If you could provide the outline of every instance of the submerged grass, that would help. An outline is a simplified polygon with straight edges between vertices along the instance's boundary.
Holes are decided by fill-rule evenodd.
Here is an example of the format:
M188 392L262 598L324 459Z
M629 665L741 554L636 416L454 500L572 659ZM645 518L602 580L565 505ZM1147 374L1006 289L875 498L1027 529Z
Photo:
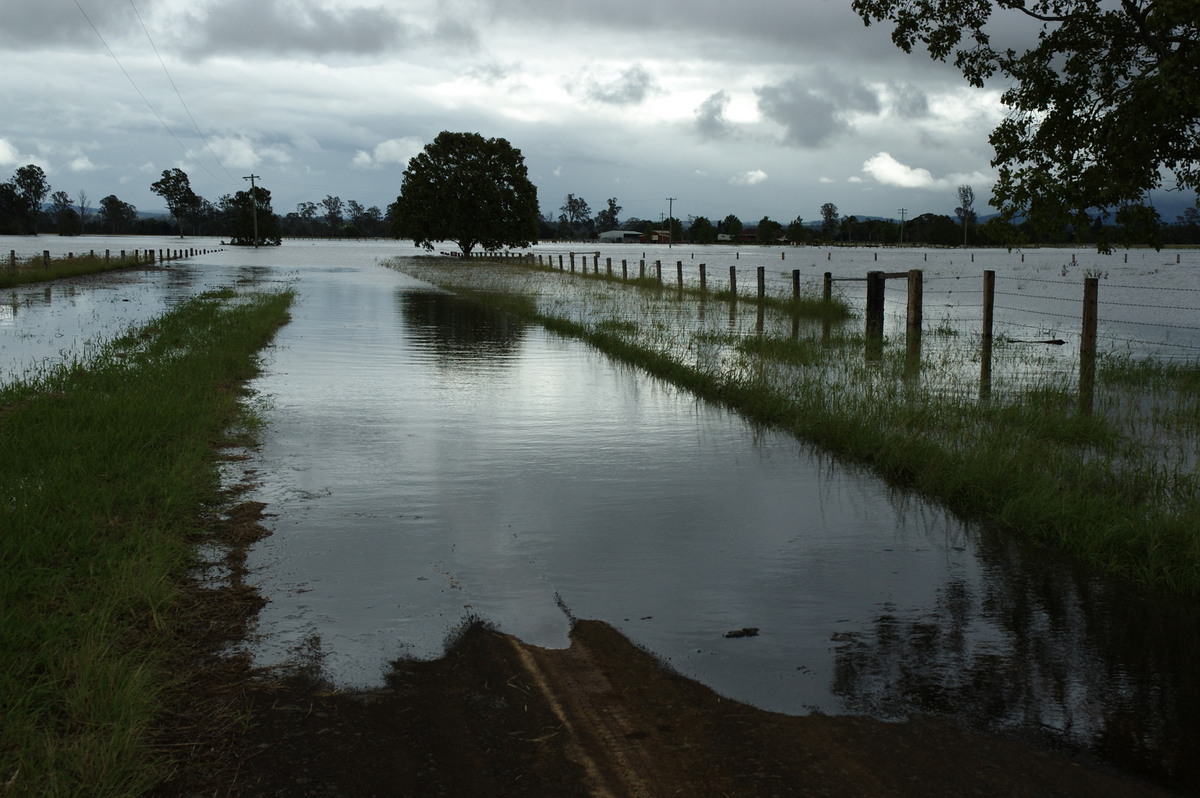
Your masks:
M246 429L241 382L257 373L257 354L286 320L292 293L241 295L225 290L202 295L110 343L90 362L68 364L36 380L0 387L0 706L0 792L15 795L137 795L163 777L153 749L152 731L170 675L163 668L171 643L172 603L184 574L203 512L220 498L216 451L236 424Z
M997 347L994 391L986 401L962 377L978 354L978 341L950 340L913 362L901 343L882 342L872 354L862 334L825 319L802 321L788 310L737 302L587 281L515 267L416 259L394 263L396 268L576 337L708 399L727 404L748 417L786 429L802 439L872 468L890 481L938 499L961 514L1013 529L1072 551L1104 571L1163 591L1200 596L1200 486L1194 474L1200 445L1200 368L1106 358L1100 371L1097 412L1081 415L1073 378L1058 371L1046 371L1038 355L1019 347Z

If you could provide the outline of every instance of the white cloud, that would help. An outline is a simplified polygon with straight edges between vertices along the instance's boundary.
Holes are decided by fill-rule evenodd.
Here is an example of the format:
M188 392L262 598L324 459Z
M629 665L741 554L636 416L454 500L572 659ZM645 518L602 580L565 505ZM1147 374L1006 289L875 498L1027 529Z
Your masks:
M209 144L220 161L228 168L240 170L253 169L262 161L255 150L254 143L245 137L232 138L228 137L214 137L209 140Z
M826 176L819 177L819 182L822 184L832 184L836 182L834 179Z
M20 154L17 148L4 138L0 137L0 167L5 167L17 164L20 159Z
M891 186L926 189L947 187L949 181L936 179L928 170L921 168L914 168L899 162L887 152L881 152L864 162L863 171L880 183Z
M756 169L741 173L732 177L729 182L734 185L747 186L760 184L768 179L768 175L764 170Z
M425 145L420 139L413 137L392 138L377 145L374 151L374 161L378 164L398 164L406 167L409 161L423 150Z
M881 152L863 163L863 171L882 185L913 189L936 190L949 190L959 185L966 184L974 186L991 186L995 177L979 171L968 173L951 173L941 177L936 177L927 169L909 166L900 162L887 152Z

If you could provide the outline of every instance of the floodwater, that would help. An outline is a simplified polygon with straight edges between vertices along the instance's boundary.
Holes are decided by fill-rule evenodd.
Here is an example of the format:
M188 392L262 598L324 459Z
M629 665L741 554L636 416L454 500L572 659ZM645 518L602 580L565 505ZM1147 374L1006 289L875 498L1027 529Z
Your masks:
M12 364L71 356L72 352L205 287L255 280L289 284L298 292L292 323L280 331L257 384L269 425L249 467L258 484L249 498L267 502L272 532L250 555L253 578L268 598L249 648L261 666L316 656L334 684L355 687L377 686L394 658L436 656L451 632L467 617L478 617L533 644L565 647L570 615L607 621L678 670L733 698L781 712L865 713L892 720L923 711L950 714L972 727L1044 740L1192 790L1200 789L1200 684L1192 676L1200 649L1200 605L1157 599L1091 574L1042 549L962 522L917 497L891 490L871 476L617 363L579 343L471 306L380 263L415 251L406 245L350 242L215 253L156 273L89 281L72 289L36 286L3 293L10 315L0 315L0 374L20 370ZM757 626L758 636L726 639L724 632Z

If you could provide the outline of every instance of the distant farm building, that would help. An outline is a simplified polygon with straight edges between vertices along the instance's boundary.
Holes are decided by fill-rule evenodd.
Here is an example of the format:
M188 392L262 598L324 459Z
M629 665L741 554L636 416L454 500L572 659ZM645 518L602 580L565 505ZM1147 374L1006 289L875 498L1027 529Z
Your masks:
M616 230L602 232L598 235L598 239L603 242L610 243L637 243L641 241L643 234L638 231Z

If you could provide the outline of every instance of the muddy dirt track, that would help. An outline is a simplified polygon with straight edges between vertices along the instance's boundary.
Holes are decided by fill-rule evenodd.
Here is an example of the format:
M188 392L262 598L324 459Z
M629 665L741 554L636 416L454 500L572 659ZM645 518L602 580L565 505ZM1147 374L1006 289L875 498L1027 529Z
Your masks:
M397 662L384 688L366 692L334 692L322 685L318 668L283 673L253 669L246 657L222 654L229 643L243 639L264 599L244 582L246 548L269 532L261 524L265 505L245 501L211 522L211 542L225 547L229 580L221 587L193 583L179 601L177 683L159 733L161 751L174 770L153 796L325 796L336 798L383 796L556 796L1079 796L1083 798L1160 796L1169 794L1125 775L1017 741L982 737L939 718L915 717L904 723L886 723L862 717L791 716L765 712L725 698L666 668L605 623L575 620L569 649L550 650L528 645L477 622L466 628L439 660Z
M188 696L189 706L223 706L230 723L206 740L190 725L182 737L194 740L175 777L158 795L287 796L767 796L1151 796L1168 794L1122 775L1015 741L978 737L940 719L916 718L895 725L859 717L794 717L765 712L720 697L706 687L672 673L603 622L577 621L569 650L548 650L530 646L477 623L467 629L441 660L399 663L384 688L369 692L330 692L303 676L275 682L237 667L215 669Z

